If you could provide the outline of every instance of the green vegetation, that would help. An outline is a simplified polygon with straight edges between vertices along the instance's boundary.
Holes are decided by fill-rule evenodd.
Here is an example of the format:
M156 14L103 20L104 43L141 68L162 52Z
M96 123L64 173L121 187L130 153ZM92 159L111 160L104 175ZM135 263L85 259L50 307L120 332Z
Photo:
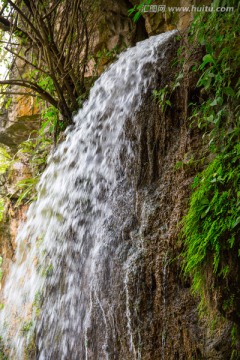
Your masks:
M48 119L42 125L39 131L32 132L29 139L19 145L18 151L13 158L9 155L6 149L0 147L0 175L4 175L6 178L10 178L12 174L14 163L20 161L27 161L28 163L29 176L17 182L15 186L16 190L14 194L8 193L0 197L0 222L3 218L4 212L4 205L6 198L13 199L15 207L31 202L36 199L36 186L42 172L46 166L46 161L51 148L53 145L53 139L51 135L51 127L54 120L55 110L52 117L49 113L47 113ZM47 125L49 129L45 129ZM48 112L49 108L47 108Z
M38 132L33 132L31 137L26 141L20 144L18 152L16 155L16 160L20 159L21 161L22 156L26 155L28 159L28 163L31 176L19 181L16 185L17 189L17 200L14 206L18 206L24 203L28 203L34 201L36 198L36 186L43 171L46 166L46 161L51 148L53 144L52 138L48 135L44 135L43 128L46 124L44 122L42 126ZM52 118L49 116L46 122L51 124Z
M41 308L42 298L42 294L39 290L35 295L34 302L33 301L33 306L35 313L36 318L38 318L40 316Z
M11 164L11 156L10 156L5 148L1 146L0 149L0 175L4 174L7 170Z
M6 354L5 348L3 342L2 337L0 337L0 360L8 360L8 356Z
M36 358L37 349L36 346L36 342L34 334L33 334L30 339L27 343L26 345L24 354L25 356L24 360L31 360Z
M193 276L193 284L194 290L201 290L204 285L204 277L203 266L211 266L214 274L227 278L229 270L229 265L225 263L222 258L225 254L226 250L235 251L237 245L240 256L240 245L238 242L240 233L239 229L240 219L240 191L239 187L240 179L240 165L239 161L240 155L240 144L236 144L233 149L226 149L222 154L218 154L215 158L201 174L195 178L194 185L195 190L192 195L190 204L190 208L184 220L184 231L186 238L185 244L187 249L185 254L186 262L185 271ZM211 263L208 262L211 258Z
M2 276L2 260L3 260L1 255L0 257L0 282L1 284ZM0 307L1 309L1 305Z
M197 16L191 27L190 34L190 46L196 42L205 48L206 52L199 67L193 66L192 70L200 74L197 86L202 89L203 99L201 106L196 106L197 104L192 103L193 109L192 120L197 122L199 127L206 129L212 128L211 137L214 143L227 142L226 136L236 128L237 115L239 108L237 103L240 95L238 74L239 68L239 60L240 56L238 35L239 37L239 16L236 5L235 12L223 13L214 12ZM214 1L215 7L219 5L219 1Z
M0 222L3 218L4 212L4 199L0 197Z
M166 86L158 90L154 90L153 93L153 94L155 98L158 102L161 108L163 113L164 113L167 107L167 106L171 106L171 102L169 98L170 98L169 89L168 85L166 85Z
M0 149L0 176L3 176L10 167L12 163L12 159L5 148L1 146ZM2 221L4 214L4 209L5 211L4 204L4 200L3 196L0 196L0 222Z
M153 95L156 100L158 103L161 109L163 114L166 112L167 108L171 107L172 105L171 99L174 92L180 85L181 83L181 79L184 77L183 72L179 72L174 80L167 84L163 87L158 90L153 90ZM178 60L176 63L175 61L175 65L178 64Z
M32 328L33 324L33 323L31 320L29 321L24 322L23 327L22 325L21 331L25 334L29 332Z
M194 64L191 70L198 78L197 86L200 91L198 100L191 104L191 124L198 127L202 130L204 142L208 142L212 160L203 171L194 178L193 187L189 210L183 221L183 233L185 240L185 249L183 255L185 274L193 278L192 289L200 295L202 305L209 307L213 301L213 294L216 294L217 307L225 317L239 324L240 319L239 304L240 299L239 284L240 244L240 187L240 148L239 141L240 137L239 100L240 94L238 74L240 61L239 38L239 4L234 0L230 5L235 6L235 12L223 13L214 12L198 14L191 27L189 37L189 49L200 47L204 48L204 55L200 64ZM225 6L223 2L215 1L214 6ZM233 348L233 357L237 350ZM222 295L217 297L217 293Z
M143 7L143 6L148 5L149 5L154 1L152 0L147 0L142 2L138 5L134 5L134 7L128 10L129 15L133 15L133 18L134 22L137 22L141 16L142 11Z

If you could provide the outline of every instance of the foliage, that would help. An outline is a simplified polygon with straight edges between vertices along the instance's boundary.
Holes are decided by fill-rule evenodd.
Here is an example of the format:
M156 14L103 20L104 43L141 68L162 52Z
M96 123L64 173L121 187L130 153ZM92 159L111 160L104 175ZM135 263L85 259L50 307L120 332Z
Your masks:
M53 134L55 138L56 131L56 128L59 127L61 131L65 129L64 123L59 119L59 113L58 109L57 109L51 105L47 107L45 108L47 109L42 110L41 116L43 121L40 128L39 133L42 136L44 136L47 129L48 134Z
M20 206L23 202L27 204L28 203L33 201L36 200L36 186L38 182L38 178L36 177L32 178L28 178L20 181L15 185L17 186L20 193L20 194L15 205L16 207Z
M25 354L24 360L30 360L35 359L37 354L37 350L35 338L34 334L33 334L28 341L25 347L24 356Z
M44 132L44 128L51 122L51 118L46 120L47 124L43 123L42 127L34 138L34 131L31 137L26 141L20 144L19 151L18 149L17 157L21 159L23 154L27 154L29 167L32 175L33 176L19 181L16 185L18 189L18 198L15 206L20 206L23 202L28 203L34 201L36 198L36 186L43 171L46 165L47 158L52 145L52 141L49 136L45 136Z
M0 176L4 174L8 170L12 163L12 158L4 147L0 147ZM4 199L1 195L0 197L0 222L2 221L4 213L5 208L4 207ZM1 271L0 273L0 280L1 278Z
M133 18L134 22L137 22L141 16L142 14L142 12L143 6L148 5L150 5L151 4L153 0L147 0L142 2L138 5L134 5L134 7L128 10L129 15L130 15L134 14Z
M170 98L169 89L167 84L166 86L158 90L154 90L153 93L154 96L157 100L161 108L163 113L164 113L167 107L167 106L171 106L171 102L169 98Z
M7 151L4 147L0 147L0 175L6 172L7 168L8 169L11 164L11 157Z
M0 257L0 283L2 279L2 260L3 260L1 256Z
M0 360L8 360L8 358L6 354L5 353L5 352L2 339L0 337Z
M35 313L36 317L38 318L40 315L41 307L42 299L42 295L40 291L38 291L35 295L34 299L33 306Z
M4 200L1 196L0 198L0 222L2 220L4 212Z
M28 333L31 329L33 325L33 323L31 320L29 321L24 322L23 326L22 326L21 330L24 334Z
M187 249L185 255L186 262L185 267L185 271L193 276L193 284L194 290L201 290L204 281L202 267L206 265L211 266L214 273L226 277L229 270L228 266L222 267L221 257L225 250L235 249L236 244L239 248L239 256L240 254L240 244L237 244L240 234L240 219L239 215L240 211L240 192L238 186L240 182L240 165L239 161L240 153L240 144L237 144L232 150L226 149L222 154L218 154L205 170L199 175L197 183L194 184L195 190L191 198L189 211L184 220L184 231L186 238L185 244ZM212 264L206 261L212 258Z
M172 106L171 99L172 96L174 92L180 85L181 79L184 77L183 72L178 72L175 78L175 79L168 84L158 90L153 90L153 95L155 99L156 99L160 106L163 114L164 113L165 113L167 108Z
M190 33L190 44L196 41L207 50L198 69L194 66L193 71L201 72L197 85L202 89L203 99L200 107L196 106L198 104L191 104L194 108L192 118L193 121L198 123L199 128L212 129L210 136L211 140L216 142L224 138L224 134L221 130L231 129L236 126L236 122L239 110L237 103L240 95L239 82L237 76L239 69L240 54L238 37L239 35L239 16L236 8L235 12L225 13L220 13L214 12L207 14L202 14L196 17L192 25ZM215 7L219 6L219 1L214 2Z
M203 171L194 178L192 195L190 201L190 206L187 214L183 220L183 232L185 239L185 250L183 254L185 274L190 275L193 279L193 290L199 293L204 304L205 291L213 291L216 286L220 287L223 303L220 308L224 315L228 310L234 308L239 301L238 289L228 287L232 281L233 265L226 261L226 253L228 259L235 259L240 256L240 219L239 215L240 207L240 195L239 186L240 182L239 109L240 83L237 77L239 70L240 57L239 44L239 14L236 8L234 12L224 13L212 12L198 15L195 19L190 30L189 46L201 46L205 51L201 64L192 66L192 70L198 77L197 85L200 89L200 96L198 100L191 104L191 122L203 130L203 138L209 140L209 149L213 154L213 159ZM221 6L224 2L215 1L213 6ZM211 289L206 287L211 283ZM239 9L239 4L234 3Z
M27 140L21 143L14 160L21 160L25 155L27 158L28 166L32 176L19 181L16 185L18 189L18 198L15 206L19 206L23 203L30 203L36 199L36 186L42 173L46 166L47 159L50 151L57 139L57 135L56 128L61 131L65 128L65 124L61 121L59 111L54 106L45 104L41 99L38 99L38 104L41 108L41 120L42 118L40 129L32 132Z
M8 153L6 149L2 147L0 149L0 175L5 173L16 161L27 161L31 176L19 181L16 185L18 198L15 204L16 207L24 203L29 203L36 199L36 186L43 171L46 165L47 158L52 145L57 142L57 134L65 128L65 124L61 119L60 111L52 105L48 104L37 96L36 100L36 104L41 110L41 125L39 130L34 131L30 134L28 139L19 145L18 153L12 158ZM52 93L54 88L50 77L39 77L39 84L45 89ZM0 197L0 219L1 221L4 211L4 199ZM7 198L13 195L7 194ZM32 75L30 71L28 75Z

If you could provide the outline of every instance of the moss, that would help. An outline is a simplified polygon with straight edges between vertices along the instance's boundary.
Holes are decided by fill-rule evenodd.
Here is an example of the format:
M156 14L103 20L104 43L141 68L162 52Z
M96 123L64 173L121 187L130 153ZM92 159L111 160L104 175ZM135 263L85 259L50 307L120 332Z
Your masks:
M3 344L2 339L0 336L0 360L8 360L7 352Z
M24 334L28 333L31 329L33 325L33 322L31 321L28 321L24 322L24 323L21 329L21 330Z
M25 348L24 355L24 360L31 360L36 358L37 348L35 339L35 335L33 335L28 342L28 343Z

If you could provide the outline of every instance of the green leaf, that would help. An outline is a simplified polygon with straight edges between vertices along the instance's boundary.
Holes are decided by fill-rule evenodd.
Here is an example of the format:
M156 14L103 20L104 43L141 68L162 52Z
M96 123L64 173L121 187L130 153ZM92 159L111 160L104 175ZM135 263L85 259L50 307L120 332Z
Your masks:
M234 97L235 95L235 94L234 90L230 87L224 87L223 90L224 93L229 96Z
M207 121L211 123L215 124L214 117L215 116L211 115L205 119L207 120Z
M212 103L210 103L210 106L215 107L213 106L222 105L223 101L223 98L222 97L218 97L214 99Z
M212 55L208 54L203 57L203 61L199 68L201 70L209 63L211 63L215 64L215 60L213 59Z
M240 217L238 217L232 226L232 228L238 227L236 226L239 225L240 223Z

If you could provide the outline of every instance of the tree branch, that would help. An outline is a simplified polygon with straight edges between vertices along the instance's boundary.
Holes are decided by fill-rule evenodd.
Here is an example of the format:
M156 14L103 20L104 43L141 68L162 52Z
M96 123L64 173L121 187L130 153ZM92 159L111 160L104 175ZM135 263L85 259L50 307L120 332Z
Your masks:
M58 103L48 92L43 89L38 85L32 82L25 80L19 80L16 79L12 80L2 80L0 81L0 85L10 85L14 86L15 85L27 88L29 88L34 91L38 93L40 97L48 102L54 106L54 107L59 108L59 104Z
M17 92L5 91L1 91L0 89L0 94L7 95L20 95L27 96L36 97L37 95L33 93L23 92Z
M44 20L45 19L50 16L59 5L60 4L62 0L60 0L52 7L54 8L50 9L50 10L45 16L44 15L42 19Z
M5 47L6 50L17 57L24 61L31 66L43 73L49 76L51 74L47 72L41 68L39 68L36 64L35 66L32 62L28 61L28 60L17 53L13 51L7 47Z
M10 32L13 27L14 27L12 23L6 18L0 15L0 29L4 31ZM25 31L20 28L16 26L14 30L14 33L18 33L19 38L20 37L24 37L27 38L31 40L33 40Z
M41 35L34 25L29 19L17 5L10 0L7 0L7 1L12 7L26 22L32 29L35 33L39 39L41 42L42 40L42 39Z

